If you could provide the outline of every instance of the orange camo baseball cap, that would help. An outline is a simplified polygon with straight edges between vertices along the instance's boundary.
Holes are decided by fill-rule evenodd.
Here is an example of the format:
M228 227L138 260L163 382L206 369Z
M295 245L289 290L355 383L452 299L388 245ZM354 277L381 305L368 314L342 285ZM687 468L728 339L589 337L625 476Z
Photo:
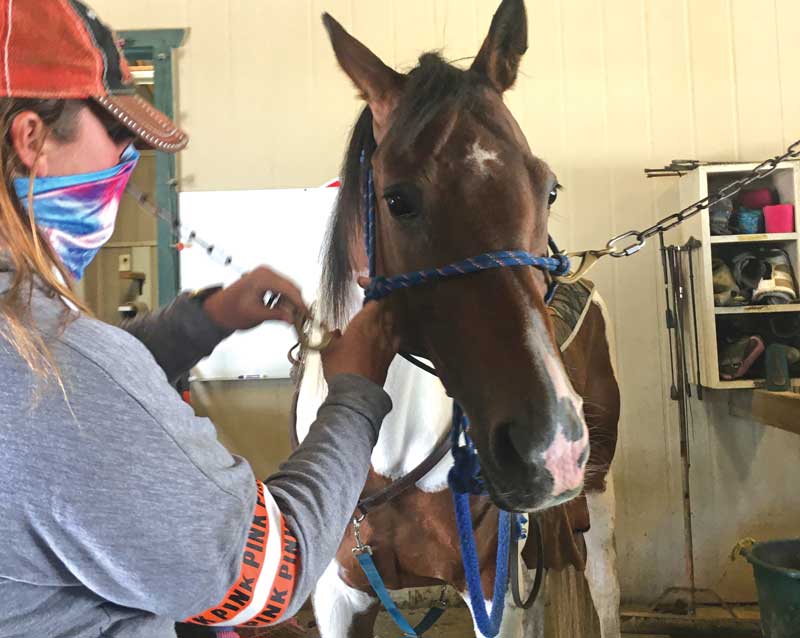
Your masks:
M103 23L92 9L79 0L0 0L0 96L48 99L92 99L145 143L158 150L174 153L184 148L188 142L188 135L166 116L137 94L132 76L112 30Z

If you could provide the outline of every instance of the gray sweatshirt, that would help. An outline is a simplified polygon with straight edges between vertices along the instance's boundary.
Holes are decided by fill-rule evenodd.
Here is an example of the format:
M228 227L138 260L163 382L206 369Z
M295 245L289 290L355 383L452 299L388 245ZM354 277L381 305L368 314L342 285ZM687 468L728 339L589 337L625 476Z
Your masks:
M168 309L126 327L139 338L91 318L79 317L59 335L60 303L35 290L32 302L35 326L45 334L62 373L67 397L53 384L35 393L35 378L13 348L0 338L0 638L174 637L173 621L188 619L201 624L267 624L289 618L299 609L338 547L366 477L371 451L392 402L380 387L358 376L341 376L331 381L329 394L306 441L274 475L260 482L243 459L230 455L217 440L214 426L181 401L167 381L208 353L225 334L214 327L196 302L182 296ZM0 271L0 295L9 287L10 273Z

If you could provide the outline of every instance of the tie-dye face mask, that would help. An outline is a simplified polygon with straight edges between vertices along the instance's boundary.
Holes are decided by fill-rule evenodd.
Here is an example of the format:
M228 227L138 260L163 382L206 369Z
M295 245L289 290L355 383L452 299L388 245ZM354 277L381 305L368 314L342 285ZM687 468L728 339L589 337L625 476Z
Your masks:
M39 177L34 180L33 204L36 223L48 239L65 266L77 280L81 279L85 269L100 249L112 237L121 199L130 177L139 159L139 154L132 144L122 154L120 163L109 169L90 173L57 177ZM20 201L27 205L30 182L28 177L14 180L15 190Z

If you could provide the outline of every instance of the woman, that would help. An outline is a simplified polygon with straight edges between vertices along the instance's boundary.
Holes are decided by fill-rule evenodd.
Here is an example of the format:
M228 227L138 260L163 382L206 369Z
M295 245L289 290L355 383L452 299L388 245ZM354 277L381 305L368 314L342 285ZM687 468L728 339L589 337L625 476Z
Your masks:
M92 319L70 286L111 234L119 200L138 156L132 142L136 136L154 148L175 152L187 144L184 133L132 93L128 70L110 31L78 0L0 0L0 166L0 495L0 636L174 637L174 620L221 626L269 624L287 619L298 610L335 552L367 474L370 454L391 401L381 388L396 348L388 322L378 306L367 307L323 355L330 395L306 441L275 475L259 482L246 462L232 456L217 442L214 427L181 402L169 384L234 330L251 328L266 320L290 321L306 308L295 285L262 267L225 290L182 296L164 311L129 324L127 332ZM268 290L284 299L274 310L263 305Z

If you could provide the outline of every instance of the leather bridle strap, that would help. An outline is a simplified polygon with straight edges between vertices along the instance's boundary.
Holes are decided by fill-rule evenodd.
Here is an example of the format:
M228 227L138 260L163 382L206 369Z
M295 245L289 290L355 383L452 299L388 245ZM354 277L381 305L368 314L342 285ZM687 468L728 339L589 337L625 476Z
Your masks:
M359 512L363 515L388 503L413 486L426 475L444 459L451 449L451 433L447 430L428 456L410 472L374 494L362 498L357 505ZM292 451L296 450L300 444L297 434L297 406L299 398L299 392L295 392L291 408L290 435L290 442Z
M448 431L441 438L430 455L406 475L396 480L378 492L360 500L357 507L360 513L364 515L388 503L413 486L441 462L450 451L451 446L450 439L450 432Z
M535 602L540 592L544 574L544 551L542 534L538 517L529 514L531 532L535 538L529 538L527 542L535 541L537 549L537 559L536 574L532 589L527 599L523 601L519 577L519 564L522 559L519 550L519 539L513 533L509 555L509 575L513 600L516 606L526 610L531 608Z

